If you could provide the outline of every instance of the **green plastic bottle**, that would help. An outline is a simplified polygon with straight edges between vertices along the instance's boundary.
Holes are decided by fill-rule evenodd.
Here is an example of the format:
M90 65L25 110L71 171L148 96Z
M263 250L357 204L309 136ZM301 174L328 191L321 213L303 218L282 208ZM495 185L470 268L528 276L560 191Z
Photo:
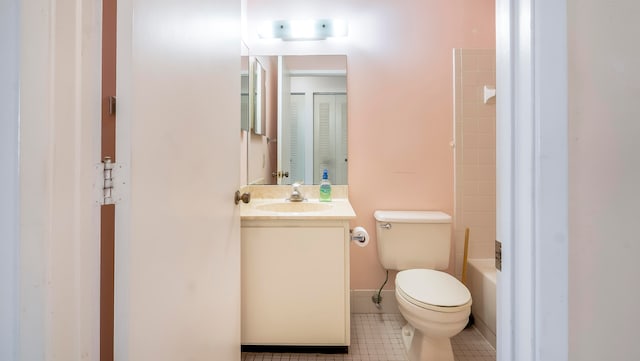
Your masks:
M328 173L327 169L324 169L322 177L322 179L319 190L319 200L322 202L329 202L332 200L331 193L331 185L328 179Z

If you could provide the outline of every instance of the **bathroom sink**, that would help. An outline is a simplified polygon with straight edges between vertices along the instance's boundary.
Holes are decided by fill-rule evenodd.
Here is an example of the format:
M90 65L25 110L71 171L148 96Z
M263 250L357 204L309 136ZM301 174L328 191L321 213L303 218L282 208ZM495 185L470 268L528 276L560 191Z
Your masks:
M302 202L278 202L272 203L261 204L254 207L259 210L271 212L288 213L311 212L319 212L329 210L334 206L330 203Z

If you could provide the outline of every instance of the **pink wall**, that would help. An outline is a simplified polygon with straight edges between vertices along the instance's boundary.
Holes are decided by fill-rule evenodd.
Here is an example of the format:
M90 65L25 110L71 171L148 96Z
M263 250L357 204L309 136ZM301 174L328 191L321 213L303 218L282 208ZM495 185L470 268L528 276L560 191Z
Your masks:
M453 48L495 48L494 0L407 1L363 0L346 1L334 0L311 1L285 0L264 1L247 0L248 45L252 54L348 54L349 151L349 197L358 217L351 225L362 225L370 231L373 240L367 248L351 248L351 289L372 289L378 287L384 278L384 271L378 263L373 212L377 209L415 209L440 210L453 214L453 154L450 144L453 138ZM322 17L344 18L349 21L349 38L310 42L287 42L257 39L256 25L265 20Z

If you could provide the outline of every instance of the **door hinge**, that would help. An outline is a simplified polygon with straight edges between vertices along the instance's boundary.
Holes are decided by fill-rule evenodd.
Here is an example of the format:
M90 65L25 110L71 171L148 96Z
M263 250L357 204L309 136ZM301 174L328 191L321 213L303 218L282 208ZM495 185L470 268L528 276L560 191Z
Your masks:
M94 192L97 204L106 205L116 204L121 202L126 178L124 168L122 164L113 163L110 157L105 157L103 161L95 166L96 175L94 185Z
M495 268L500 271L501 271L502 265L502 257L501 242L497 240L495 240Z

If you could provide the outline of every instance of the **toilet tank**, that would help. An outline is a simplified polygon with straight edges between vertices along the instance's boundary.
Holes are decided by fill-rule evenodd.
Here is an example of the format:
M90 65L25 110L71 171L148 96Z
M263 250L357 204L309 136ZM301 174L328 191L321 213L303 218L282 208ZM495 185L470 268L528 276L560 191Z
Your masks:
M451 216L445 213L437 211L379 211L375 211L378 257L384 269L401 270L419 268L443 270L448 268L451 248Z

